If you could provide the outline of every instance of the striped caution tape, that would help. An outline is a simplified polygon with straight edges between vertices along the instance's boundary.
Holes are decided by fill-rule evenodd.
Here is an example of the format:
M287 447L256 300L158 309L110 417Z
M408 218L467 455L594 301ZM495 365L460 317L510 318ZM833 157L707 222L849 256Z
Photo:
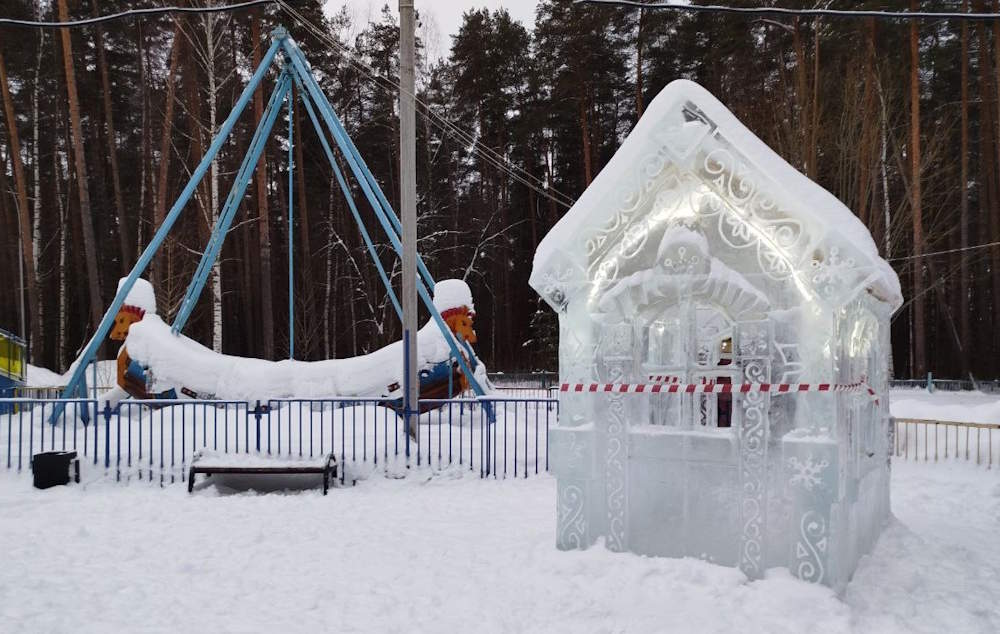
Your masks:
M611 383L563 383L560 387L560 392L623 393L689 393L723 394L740 393L769 393L778 394L820 392L843 393L865 393L873 399L878 400L875 391L863 380L852 384L818 383L721 383L711 382L686 384L678 382L643 384Z

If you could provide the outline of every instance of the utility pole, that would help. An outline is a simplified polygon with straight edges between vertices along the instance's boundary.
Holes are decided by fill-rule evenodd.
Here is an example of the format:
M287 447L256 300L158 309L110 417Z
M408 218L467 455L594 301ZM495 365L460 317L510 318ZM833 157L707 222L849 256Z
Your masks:
M417 228L416 223L415 112L414 95L415 91L414 62L415 58L414 11L413 0L399 0L400 24L400 84L399 99L400 121L400 168L403 259L402 298L404 357L404 417L408 436L418 440L417 423L419 393L417 379L417 302L416 277ZM409 438L406 447L407 458L409 455Z

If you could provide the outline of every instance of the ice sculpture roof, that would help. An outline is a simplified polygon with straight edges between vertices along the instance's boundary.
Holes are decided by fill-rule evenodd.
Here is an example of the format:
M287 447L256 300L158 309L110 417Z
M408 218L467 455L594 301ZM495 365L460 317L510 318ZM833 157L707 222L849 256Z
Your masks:
M725 241L736 250L754 247L760 268L773 277L787 275L799 287L837 304L864 290L896 309L903 303L898 279L891 266L881 257L869 231L859 219L833 195L792 167L742 124L721 102L695 82L680 79L667 85L651 103L618 151L569 211L544 238L536 251L530 284L558 311L580 294L589 293L594 300L595 289L607 289L635 270L625 266L625 258L632 257L655 225L671 222L680 217L678 200L683 200L687 216L720 216L719 227L733 233Z

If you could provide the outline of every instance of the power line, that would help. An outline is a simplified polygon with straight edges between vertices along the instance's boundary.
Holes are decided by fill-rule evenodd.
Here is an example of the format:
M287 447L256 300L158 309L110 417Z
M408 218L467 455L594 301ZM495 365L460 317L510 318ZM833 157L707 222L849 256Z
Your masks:
M698 5L656 2L646 3L635 0L574 0L574 4L584 4L601 5L640 9L651 9L693 13L722 13L779 16L831 17L838 18L872 18L890 20L935 20L950 19L980 21L991 21L1000 19L1000 13L972 12L942 12L862 10L810 9L797 9L773 7L736 7L716 5Z
M32 28L54 28L83 27L126 18L155 16L172 13L212 13L236 11L262 5L274 4L278 0L251 0L235 4L201 7L158 7L128 10L113 14L91 18L61 22L51 22L24 20L8 18L0 18L0 26L6 26Z
M934 256L975 250L997 246L1000 246L1000 241L993 242L960 248L956 248L945 250L908 256L897 257L888 259L891 262L904 261Z
M437 113L425 102L414 96L415 102L423 109L419 112L432 124L446 134L450 134L468 146L486 162L509 175L516 181L531 189L540 195L568 208L574 204L575 200L520 168L509 163L508 159L479 141L470 133L466 132ZM392 80L381 75L376 71L362 62L355 60L353 52L295 11L285 3L278 1L289 14L318 38L339 51L345 60L370 79L381 89L395 93L400 90L399 85Z

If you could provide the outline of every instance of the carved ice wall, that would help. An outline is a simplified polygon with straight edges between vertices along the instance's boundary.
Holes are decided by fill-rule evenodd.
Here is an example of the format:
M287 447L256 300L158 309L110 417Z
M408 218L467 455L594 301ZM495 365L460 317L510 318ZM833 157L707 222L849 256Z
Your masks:
M720 127L698 103L681 99L660 116L661 124L634 144L629 140L595 183L610 182L588 199L592 214L555 232L563 236L537 260L531 283L560 315L560 381L571 383L647 383L651 374L673 375L683 382L853 382L864 376L879 394L878 402L852 394L740 395L724 402L714 395L561 394L560 423L550 434L550 465L558 480L558 548L586 548L601 536L609 549L669 556L693 556L740 568L753 579L772 566L785 566L801 579L843 588L861 556L870 550L889 514L889 423L887 403L889 317L898 300L898 280L857 233L834 231L769 173L759 170L760 148L749 147L730 122Z

